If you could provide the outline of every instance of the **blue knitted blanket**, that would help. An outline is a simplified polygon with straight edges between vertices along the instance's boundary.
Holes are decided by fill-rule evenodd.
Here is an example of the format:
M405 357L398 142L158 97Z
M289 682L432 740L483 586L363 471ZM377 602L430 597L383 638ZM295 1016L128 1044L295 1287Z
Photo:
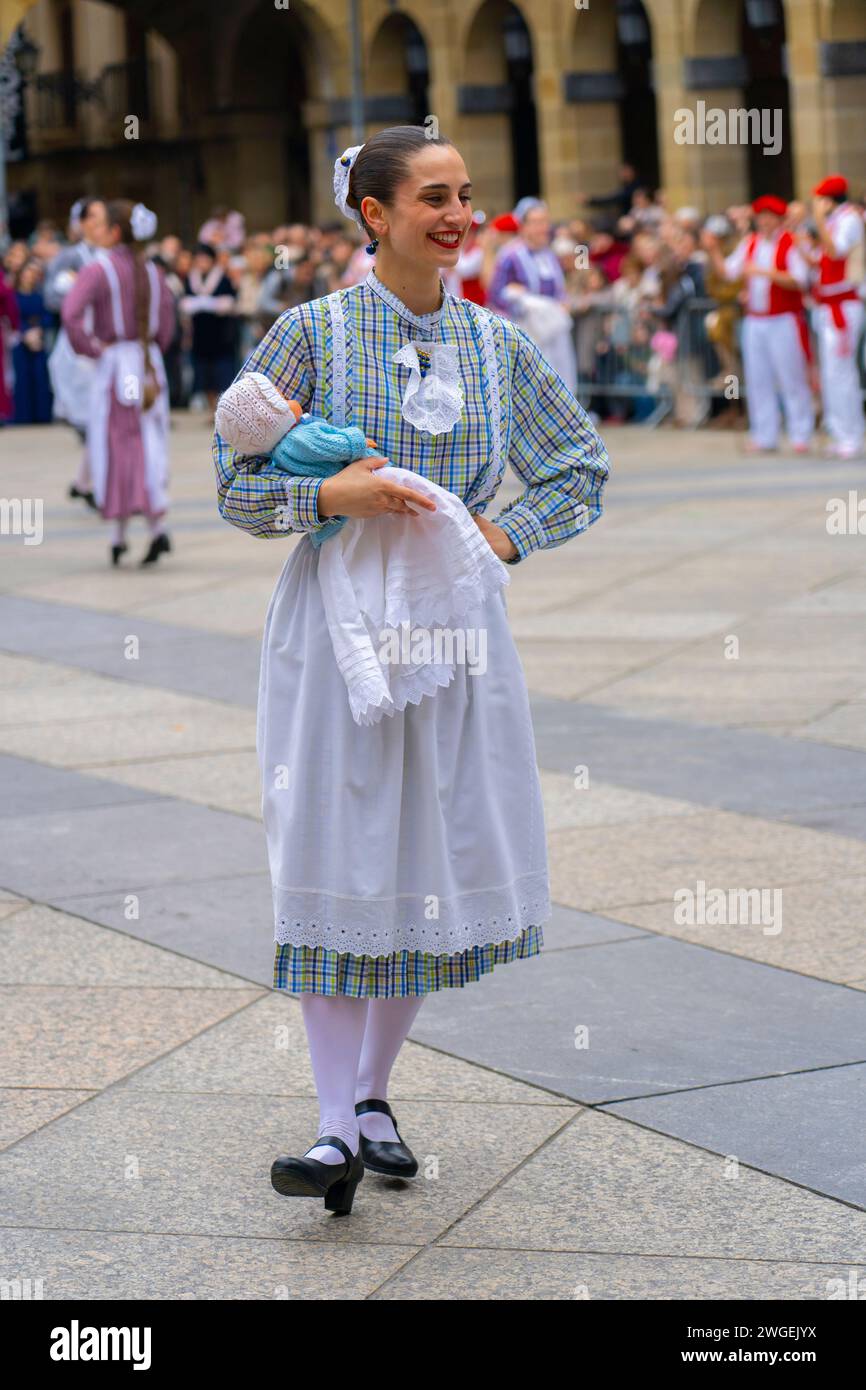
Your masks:
M348 463L366 456L380 456L380 451L368 445L364 431L355 427L337 427L322 419L311 417L302 417L298 424L284 436L273 451L271 457L274 464L287 473L301 476L327 478L338 472ZM312 544L317 548L342 528L348 518L333 517L320 529L309 534Z

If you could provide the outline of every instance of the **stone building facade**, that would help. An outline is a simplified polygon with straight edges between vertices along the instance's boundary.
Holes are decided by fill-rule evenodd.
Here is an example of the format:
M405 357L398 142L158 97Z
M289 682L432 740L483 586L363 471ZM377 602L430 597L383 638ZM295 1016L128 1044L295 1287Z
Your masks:
M642 180L663 187L671 207L687 204L709 211L764 191L803 195L827 170L843 170L861 192L866 184L866 0L444 0L356 0L366 135L386 125L433 116L462 152L475 185L475 205L496 214L525 193L541 193L559 218L579 212L581 197L612 190L622 160L634 163ZM162 224L189 236L213 205L226 202L243 210L252 229L295 219L332 221L331 167L336 154L352 142L352 0L20 0L0 0L4 39L19 21L38 48L38 69L26 88L26 156L9 165L10 188L34 190L40 215L60 217L82 192L141 196L160 213ZM682 111L747 110L778 112L782 140L777 153L764 153L758 144L680 143L675 134Z

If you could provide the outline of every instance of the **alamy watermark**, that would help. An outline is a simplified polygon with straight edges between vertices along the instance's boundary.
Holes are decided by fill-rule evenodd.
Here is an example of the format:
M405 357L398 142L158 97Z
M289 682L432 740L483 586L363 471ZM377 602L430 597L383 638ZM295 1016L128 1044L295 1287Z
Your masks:
M0 535L23 535L25 545L34 545L41 544L43 537L43 498L0 498Z
M782 123L783 113L781 108L732 108L727 110L707 106L705 101L698 99L695 110L679 107L674 114L674 141L681 145L761 145L765 155L778 155L782 147Z
M698 880L694 889L682 887L674 892L674 922L678 925L751 925L760 926L765 936L777 935L782 929L782 890L762 888L707 889L706 881Z
M472 675L484 674L487 668L487 628L412 627L408 621L403 621L399 628L387 627L380 630L378 658L383 665L416 666L433 662L440 665L466 665Z

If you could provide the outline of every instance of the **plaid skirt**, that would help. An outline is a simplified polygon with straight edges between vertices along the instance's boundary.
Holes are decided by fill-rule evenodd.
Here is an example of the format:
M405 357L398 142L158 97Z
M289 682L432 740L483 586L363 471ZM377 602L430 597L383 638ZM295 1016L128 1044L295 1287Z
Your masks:
M322 947L297 946L277 943L274 961L274 988L291 992L383 998L414 996L449 987L461 987L493 970L495 965L540 954L543 946L543 931L539 924L525 928L514 940L474 947L452 956L405 950L381 957L359 956Z

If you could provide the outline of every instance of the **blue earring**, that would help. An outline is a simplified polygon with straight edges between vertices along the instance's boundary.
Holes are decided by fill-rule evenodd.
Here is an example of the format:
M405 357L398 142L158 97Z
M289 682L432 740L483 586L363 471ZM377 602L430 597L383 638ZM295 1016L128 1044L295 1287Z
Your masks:
M368 255L374 255L379 243L378 238L374 238L366 247L365 249Z

